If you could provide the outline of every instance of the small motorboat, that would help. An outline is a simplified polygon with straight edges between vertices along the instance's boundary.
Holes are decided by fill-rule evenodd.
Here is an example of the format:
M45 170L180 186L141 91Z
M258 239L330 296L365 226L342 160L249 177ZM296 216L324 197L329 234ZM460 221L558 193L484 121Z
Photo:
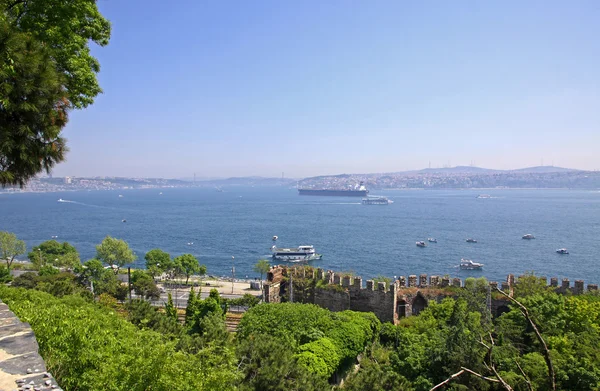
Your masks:
M128 221L125 219L122 220L123 224L124 223Z
M465 242L470 243L477 243L477 240L472 238L469 238L465 240L467 241Z
M522 236L522 239L526 239L528 240L535 239L534 235L530 234L526 234Z
M279 236L274 235L272 238L273 241L277 241L278 237Z
M417 241L416 244L417 247L426 247L426 243L423 241Z
M556 252L559 254L569 254L568 250L565 248L561 248L556 250Z
M55 235L54 235L50 237L53 239L57 239L59 237Z
M459 266L461 270L480 270L485 265L477 262L473 262L472 260L461 259L460 265Z
M428 242L433 243L437 243L437 239L433 238L428 238Z
M122 197L124 196L119 194L118 197L120 198L124 198Z

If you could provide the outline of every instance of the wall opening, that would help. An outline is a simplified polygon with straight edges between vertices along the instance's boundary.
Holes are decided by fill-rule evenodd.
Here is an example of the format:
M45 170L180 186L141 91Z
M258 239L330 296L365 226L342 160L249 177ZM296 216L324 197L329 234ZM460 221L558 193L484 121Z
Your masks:
M496 317L498 317L510 311L510 308L506 305L500 305L496 310Z
M416 297L414 299L412 303L412 313L413 315L417 315L427 307L427 302L425 298L419 293L418 293Z
M405 300L399 300L397 303L397 312L398 318L406 317L406 308L407 304Z

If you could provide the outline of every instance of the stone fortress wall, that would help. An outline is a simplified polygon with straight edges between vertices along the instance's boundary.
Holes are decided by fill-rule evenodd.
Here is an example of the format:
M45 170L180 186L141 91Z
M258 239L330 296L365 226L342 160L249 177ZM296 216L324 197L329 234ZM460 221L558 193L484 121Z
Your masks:
M28 323L21 322L9 308L6 304L0 301L0 390L61 391L52 375L46 372L45 362L38 352L38 345L34 334Z
M459 278L423 274L419 275L400 276L388 286L385 282L367 281L364 288L362 278L341 274L337 274L330 270L317 269L301 266L280 266L272 266L267 275L267 281L263 286L265 302L274 303L289 301L315 304L333 311L351 310L365 312L372 312L383 322L397 323L400 318L417 314L425 308L431 300L439 301L454 294L453 290L443 289L450 287L459 288L463 287L463 281ZM573 294L582 294L586 290L583 280L576 280L572 286L568 278L562 279L560 286L558 278L551 278L548 286L560 293L569 291ZM506 281L501 283L489 282L492 292L498 287L508 293L518 281L513 274L509 274ZM490 299L491 312L495 315L508 311L507 299ZM598 284L587 284L587 291L598 290Z

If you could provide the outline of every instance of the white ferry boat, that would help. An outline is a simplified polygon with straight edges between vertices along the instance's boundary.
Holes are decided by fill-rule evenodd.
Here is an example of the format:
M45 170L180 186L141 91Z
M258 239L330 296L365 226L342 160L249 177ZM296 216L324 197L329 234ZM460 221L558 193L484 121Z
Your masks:
M526 234L522 236L522 239L528 239L526 240L535 239L534 235L530 234Z
M387 205L393 203L393 201L388 199L387 197L379 196L374 196L372 197L363 198L362 200L362 204L365 205Z
M271 247L273 259L278 260L293 262L300 262L305 261L320 260L322 257L322 255L316 253L314 246L310 245L302 245L295 248L278 248L275 246Z
M461 270L481 270L484 265L481 263L474 262L471 260L463 259L462 258L459 266Z

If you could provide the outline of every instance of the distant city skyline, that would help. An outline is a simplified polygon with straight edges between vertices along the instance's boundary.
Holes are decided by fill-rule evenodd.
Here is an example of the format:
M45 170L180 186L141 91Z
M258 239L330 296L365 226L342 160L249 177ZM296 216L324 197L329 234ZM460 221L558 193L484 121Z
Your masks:
M351 3L340 0L328 2L281 2L266 0L248 3L211 3L180 0L175 7L164 7L164 2L133 0L125 2L98 1L99 10L114 24L110 46L92 49L102 65L99 80L104 92L89 109L72 112L65 133L70 149L66 162L54 167L54 176L192 177L279 176L298 178L329 174L395 172L445 166L470 165L501 170L544 165L590 170L600 169L600 93L599 2L583 0L575 3L555 2L409 3L390 1Z

